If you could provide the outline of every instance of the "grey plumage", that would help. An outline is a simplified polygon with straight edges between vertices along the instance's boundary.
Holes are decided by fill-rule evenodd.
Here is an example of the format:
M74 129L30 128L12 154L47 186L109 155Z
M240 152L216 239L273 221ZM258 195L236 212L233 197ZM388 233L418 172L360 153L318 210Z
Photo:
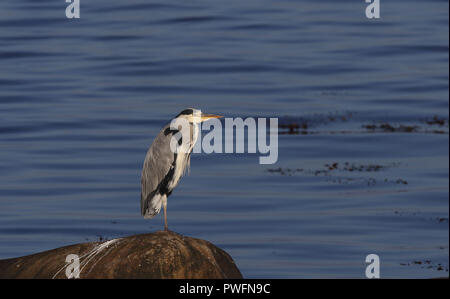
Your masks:
M213 118L218 118L221 116L204 114L200 110L192 109L185 109L176 118L185 119L189 125L189 142L183 142L177 138L181 150L176 153L172 151L170 145L173 137L181 137L181 132L170 127L170 123L163 127L151 145L146 155L143 166L141 180L141 214L146 218L152 218L160 212L162 206L164 207L165 229L168 230L167 225L167 212L166 214L167 199L170 195L189 166L191 153L197 140L199 130L198 125L201 122ZM179 134L178 136L173 136Z
M170 145L171 134L167 135L163 133L170 127L166 125L157 136L153 142L146 155L143 166L141 180L141 214L146 217L151 218L160 212L161 202L157 196L158 188L160 184L167 175L175 160L175 155L171 154Z
M190 162L190 154L191 150L188 154L184 153L173 153L170 148L170 142L175 131L170 130L170 124L167 124L160 132L153 142L146 155L142 171L141 183L142 187L141 192L141 214L146 218L152 218L160 212L162 202L165 196L169 196L181 177L189 166ZM176 163L181 161L185 163ZM180 174L178 177L176 174Z

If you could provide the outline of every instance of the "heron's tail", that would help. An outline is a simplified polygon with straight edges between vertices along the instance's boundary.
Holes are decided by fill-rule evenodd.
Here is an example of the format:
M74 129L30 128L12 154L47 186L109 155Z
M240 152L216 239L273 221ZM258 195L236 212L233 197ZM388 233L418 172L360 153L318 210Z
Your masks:
M156 215L160 213L163 196L166 196L158 193L156 194L152 192L153 193L149 194L146 198L144 198L141 193L141 213L144 218L147 219L153 218Z

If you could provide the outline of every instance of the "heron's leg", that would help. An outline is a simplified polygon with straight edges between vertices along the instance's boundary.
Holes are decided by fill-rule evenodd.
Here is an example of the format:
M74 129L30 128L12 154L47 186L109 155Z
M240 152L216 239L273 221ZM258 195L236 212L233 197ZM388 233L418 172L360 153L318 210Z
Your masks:
M163 199L162 204L163 202L164 216L164 222L165 226L164 230L167 231L168 231L167 214L167 197L166 195Z

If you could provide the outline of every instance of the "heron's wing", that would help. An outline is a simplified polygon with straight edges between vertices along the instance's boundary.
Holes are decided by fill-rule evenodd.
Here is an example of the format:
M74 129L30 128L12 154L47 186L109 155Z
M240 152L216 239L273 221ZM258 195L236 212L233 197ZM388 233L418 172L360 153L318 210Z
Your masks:
M170 126L166 125L159 133L153 142L146 155L142 170L141 185L141 212L143 216L152 217L159 213L161 205L161 196L157 195L158 187L170 171L176 157L170 148L170 143L173 131L170 130Z

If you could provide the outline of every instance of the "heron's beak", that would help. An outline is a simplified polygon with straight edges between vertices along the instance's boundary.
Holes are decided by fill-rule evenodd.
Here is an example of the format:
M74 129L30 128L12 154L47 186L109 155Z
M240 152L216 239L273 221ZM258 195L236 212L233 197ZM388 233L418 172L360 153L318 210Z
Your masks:
M202 113L201 116L201 121L199 122L203 122L207 120L212 119L222 118L223 116L216 115L212 114L206 114Z

